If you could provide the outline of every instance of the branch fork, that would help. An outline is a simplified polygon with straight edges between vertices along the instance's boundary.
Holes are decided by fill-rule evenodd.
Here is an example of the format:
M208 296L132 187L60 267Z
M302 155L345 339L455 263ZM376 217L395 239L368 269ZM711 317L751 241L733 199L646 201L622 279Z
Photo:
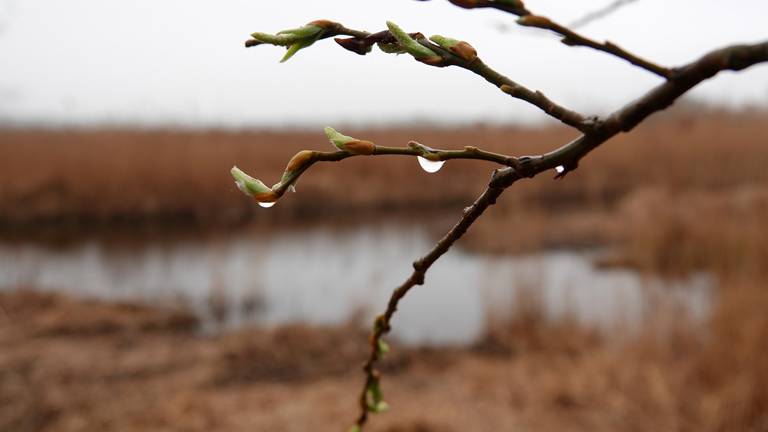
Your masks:
M724 70L738 71L759 63L768 62L768 41L750 45L732 46L713 51L696 61L678 68L663 67L635 55L610 42L595 42L545 17L532 14L520 0L448 0L453 4L467 9L493 8L518 16L519 25L547 30L558 34L565 45L589 47L617 57L663 78L664 82L605 118L583 115L556 103L539 91L531 90L486 66L469 43L437 35L427 38L420 33L407 33L391 22L387 23L388 30L372 33L347 28L339 23L325 20L314 21L300 28L281 31L276 34L254 33L246 43L246 47L270 44L289 48L283 61L319 40L337 36L335 40L341 47L364 56L376 45L385 53L408 53L416 60L432 66L457 66L477 74L506 94L534 105L547 114L582 133L578 138L552 151L540 155L515 157L486 151L468 145L462 150L439 150L411 140L406 147L387 147L345 135L326 127L326 135L336 150L330 152L303 150L291 158L279 183L269 188L262 182L233 167L232 174L239 189L261 202L275 202L293 187L303 173L316 162L333 162L356 156L400 155L420 157L435 162L457 159L485 160L502 166L494 170L486 189L462 214L458 221L427 254L413 262L413 272L391 295L384 313L376 317L370 337L371 351L364 365L365 383L359 397L360 412L350 432L361 432L371 413L383 412L387 408L381 389L381 375L375 366L391 348L382 338L391 330L391 319L403 297L415 286L423 284L428 270L468 229L487 208L494 204L504 191L519 180L532 177L549 170L556 170L556 180L577 169L579 163L587 154L619 133L631 130L653 113L663 110L696 85Z

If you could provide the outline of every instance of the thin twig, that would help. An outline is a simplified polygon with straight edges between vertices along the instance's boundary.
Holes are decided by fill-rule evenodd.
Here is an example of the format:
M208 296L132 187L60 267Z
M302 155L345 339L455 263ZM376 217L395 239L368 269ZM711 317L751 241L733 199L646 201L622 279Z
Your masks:
M558 104L547 97L541 91L529 89L490 68L478 58L474 61L465 65L464 68L470 70L498 87L504 92L515 98L525 101L537 107L549 115L565 124L575 128L579 131L586 132L592 127L591 121L583 115L575 111Z
M375 365L382 356L380 348L380 343L382 336L390 331L390 322L397 309L399 302L414 286L423 284L426 272L436 260L440 258L455 242L465 234L467 230L475 221L489 206L494 204L505 188L497 186L489 186L474 202L470 207L466 208L458 223L424 256L413 262L413 272L403 284L393 291L384 314L377 317L374 326L374 330L370 338L371 346L371 352L363 368L366 374L366 382L359 399L361 411L356 423L361 427L366 423L369 411L368 390L371 383L380 379L379 372L375 369Z
M521 25L540 28L552 31L560 35L564 44L571 46L584 46L613 55L668 80L675 73L670 69L656 64L633 54L615 44L608 41L604 42L598 42L581 35L570 29L542 16L535 15L526 9L520 1L518 5L507 5L508 2L489 0L448 0L458 6L466 8L492 8L504 11L521 18L516 22Z
M444 161L456 159L483 160L497 163L503 166L513 167L519 166L516 159L510 156L487 151L471 146L467 146L462 150L454 150L434 149L411 140L408 147L392 147L375 145L372 153L365 156L389 155L420 156L432 161ZM280 198L291 186L296 183L301 175L313 165L318 162L337 162L351 157L363 155L341 150L331 152L303 150L296 154L289 162L282 180L272 191Z
M615 12L619 9L629 4L636 2L638 0L616 0L600 9L592 11L573 21L566 26L574 30L583 27L595 21L603 18Z
M432 249L428 254L414 262L414 271L404 283L393 291L384 314L376 318L370 340L371 351L363 368L366 375L365 382L359 399L361 411L355 423L359 431L366 424L370 410L368 403L368 393L370 385L375 382L377 386L381 378L375 366L382 356L380 348L382 337L391 330L390 322L401 300L413 286L423 284L426 272L436 260L448 250L467 230L474 222L504 191L518 180L532 177L559 166L563 168L557 179L577 168L578 162L592 150L619 133L629 131L653 113L666 109L679 97L703 81L725 70L738 71L759 63L768 62L768 41L756 44L732 46L714 51L679 69L674 78L654 88L638 99L626 105L603 120L598 119L594 129L560 148L542 155L517 158L518 166L496 170L487 189L465 212L458 222Z
M625 50L619 46L609 41L602 42L598 42L581 35L570 29L542 16L532 15L526 15L517 20L518 24L525 26L544 29L552 31L562 36L561 42L569 46L582 46L587 47L613 55L659 76L666 79L671 78L673 73L671 69L661 66L633 54Z

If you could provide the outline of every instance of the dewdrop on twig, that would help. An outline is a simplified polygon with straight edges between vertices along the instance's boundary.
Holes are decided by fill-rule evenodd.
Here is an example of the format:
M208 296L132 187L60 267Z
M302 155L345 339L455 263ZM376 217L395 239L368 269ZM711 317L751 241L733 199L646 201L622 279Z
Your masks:
M421 156L417 156L417 159L422 169L428 173L435 173L439 171L442 167L446 161L432 161L425 158Z

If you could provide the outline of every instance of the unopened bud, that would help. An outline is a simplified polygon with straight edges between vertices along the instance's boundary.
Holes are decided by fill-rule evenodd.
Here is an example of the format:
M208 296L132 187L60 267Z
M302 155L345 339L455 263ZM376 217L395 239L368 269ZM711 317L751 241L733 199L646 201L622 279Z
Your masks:
M293 43L288 49L285 55L281 58L280 63L286 62L288 60L300 50L309 46L313 44L316 41L314 40L304 41L304 40Z
M288 163L286 167L285 171L290 172L294 171L304 165L308 160L312 158L314 152L309 150L302 150L292 157Z
M305 163L313 157L314 152L307 150L302 150L292 157L287 165L279 183L272 188L274 189L280 187L286 183L291 182L291 178L297 170L301 168ZM295 188L293 184L288 187L291 191L295 192ZM295 183L295 179L293 179L293 183Z
M310 38L314 36L323 31L324 28L320 26L312 24L309 24L298 28L282 30L277 33L278 36L283 35L289 35L294 36L296 40L301 39Z
M297 39L291 35L280 34L276 35L265 33L259 32L255 32L251 34L252 38L261 43L282 46L289 46Z
M383 400L371 405L369 405L369 410L374 413L381 413L385 412L389 409L389 405L385 400L384 402Z
M443 59L436 53L418 42L394 23L390 21L387 21L387 25L391 33L405 51L412 55L416 59L424 63L435 66L439 66L443 63Z
M382 357L390 351L390 347L384 340L380 339L378 339L377 344L377 354L381 357Z
M387 403L383 399L383 393L381 389L379 379L377 378L373 378L368 385L366 397L367 399L367 407L370 412L376 413L380 413L386 411L389 407Z
M267 187L263 182L248 175L235 166L231 169L231 173L239 190L245 194L252 197L260 202L274 202L280 197L273 192L271 188Z
M325 130L326 135L332 144L340 150L349 152L353 154L362 155L369 155L373 154L375 150L375 146L372 142L355 138L341 134L331 127L326 127Z
M334 38L335 42L344 48L360 55L364 55L370 52L372 48L372 43L369 43L362 39L354 38Z
M326 29L339 24L325 20L318 20L298 28L283 30L274 35L266 33L258 32L250 34L256 41L261 43L288 47L288 50L281 60L282 63L291 58L296 52L311 45L321 37ZM246 42L246 46L253 46L257 43L250 42Z
M473 47L467 42L454 39L438 35L434 35L430 37L431 41L444 48L461 58L468 61L474 61L477 57L477 53L474 47Z
M552 27L553 25L552 21L548 18L542 16L534 15L525 15L517 20L517 23L524 26L534 27L548 29Z
M322 20L316 20L308 23L307 25L310 26L316 26L326 30L330 29L334 27L339 26L339 23L325 19L320 19Z

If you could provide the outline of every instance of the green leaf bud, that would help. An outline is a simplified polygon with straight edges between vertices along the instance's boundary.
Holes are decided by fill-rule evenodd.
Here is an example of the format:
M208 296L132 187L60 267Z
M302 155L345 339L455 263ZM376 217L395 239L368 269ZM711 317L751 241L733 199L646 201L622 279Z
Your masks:
M382 400L371 406L369 406L369 410L374 413L381 413L386 412L389 408L389 404L386 402Z
M375 146L372 142L351 137L342 134L330 127L326 127L325 130L326 135L332 144L340 150L360 155L369 155L373 154L375 150Z
M288 50L280 61L281 63L288 60L300 50L311 45L324 35L324 31L338 24L333 22L325 20L318 20L298 28L283 30L274 35L266 33L258 32L252 33L251 36L257 41L266 44L288 47Z
M477 53L474 47L472 47L469 43L439 35L434 35L429 38L431 41L444 48L461 58L468 61L474 61L477 57Z
M257 32L250 34L254 39L262 43L280 46L289 46L294 43L297 38L293 35L286 34L280 35L281 34L275 35L267 33Z
M277 35L291 35L299 39L311 38L315 36L324 29L323 28L315 25L307 25L299 28L283 30L278 32Z
M303 40L296 42L291 45L290 46L285 54L280 61L280 63L285 62L298 52L298 51L311 45L315 42L315 40L307 41Z
M380 339L378 339L377 346L377 353L379 357L383 357L385 355L390 352L390 346L384 340Z
M245 194L254 198L260 202L274 202L280 197L273 192L271 188L267 187L263 182L248 175L235 166L230 170L231 174L239 190Z
M438 54L418 42L394 23L390 21L386 21L390 32L403 48L407 52L413 56L416 59L425 63L433 65L441 64L444 60Z

